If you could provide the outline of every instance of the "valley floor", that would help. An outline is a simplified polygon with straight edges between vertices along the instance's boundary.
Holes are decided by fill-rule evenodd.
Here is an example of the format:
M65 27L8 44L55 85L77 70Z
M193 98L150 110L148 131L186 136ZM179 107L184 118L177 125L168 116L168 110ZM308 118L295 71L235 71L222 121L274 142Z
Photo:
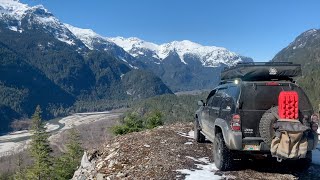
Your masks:
M51 144L58 146L58 149L64 151L61 143L61 135L67 130L73 127L83 126L96 123L102 121L109 121L117 119L123 113L121 112L106 111L104 112L78 113L65 117L66 118L52 120L46 123L47 132L51 132L50 140ZM12 155L20 152L26 149L30 141L31 133L25 130L23 131L19 131L11 133L6 135L0 136L0 157Z

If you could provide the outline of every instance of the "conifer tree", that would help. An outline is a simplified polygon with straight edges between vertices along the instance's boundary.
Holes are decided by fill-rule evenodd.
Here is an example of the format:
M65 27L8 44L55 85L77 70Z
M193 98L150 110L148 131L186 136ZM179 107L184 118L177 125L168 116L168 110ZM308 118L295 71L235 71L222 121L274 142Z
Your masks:
M48 139L49 135L45 128L41 118L41 109L39 105L36 108L35 112L32 117L32 140L30 146L30 154L33 159L33 163L27 171L27 178L30 179L36 179L40 180L45 179L51 179L52 165L52 158L50 154L52 150L49 143Z
M57 158L55 165L55 175L56 179L70 179L72 178L74 173L80 164L81 158L83 153L83 149L80 143L80 136L78 131L74 128L73 128L69 130L68 139L68 141L66 145L66 152L61 156Z

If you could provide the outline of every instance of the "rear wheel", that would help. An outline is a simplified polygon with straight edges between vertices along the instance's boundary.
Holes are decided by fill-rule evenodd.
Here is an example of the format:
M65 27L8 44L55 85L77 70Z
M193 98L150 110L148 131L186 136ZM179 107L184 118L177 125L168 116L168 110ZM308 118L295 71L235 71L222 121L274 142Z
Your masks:
M217 133L219 134L216 134L213 144L213 156L214 162L216 166L219 170L224 171L230 170L232 169L234 164L233 159L232 153L227 147L224 141L222 133Z
M196 142L201 143L205 142L205 137L200 131L200 127L199 122L197 118L195 118L194 127L194 140L195 138Z
M278 106L275 106L266 111L263 115L260 121L259 126L259 130L261 138L263 138L263 140L266 144L271 145L272 140L275 134L275 131L273 127L274 123L277 121L277 117L273 114L278 114Z

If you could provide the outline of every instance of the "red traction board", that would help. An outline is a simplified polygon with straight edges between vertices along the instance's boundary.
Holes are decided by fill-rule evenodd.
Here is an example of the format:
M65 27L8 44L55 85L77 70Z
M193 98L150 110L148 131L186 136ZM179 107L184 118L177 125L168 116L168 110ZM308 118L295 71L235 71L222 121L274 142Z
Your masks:
M280 92L278 100L278 110L279 118L282 119L298 119L299 114L298 111L298 93L295 91L283 91L281 92Z

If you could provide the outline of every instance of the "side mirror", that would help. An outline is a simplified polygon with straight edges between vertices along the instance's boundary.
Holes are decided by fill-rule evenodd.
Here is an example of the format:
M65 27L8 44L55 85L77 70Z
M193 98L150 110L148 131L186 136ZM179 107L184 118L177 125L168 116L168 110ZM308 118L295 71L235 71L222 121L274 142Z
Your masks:
M198 100L198 105L200 106L204 106L206 104L202 101L204 100L200 100L199 102Z

